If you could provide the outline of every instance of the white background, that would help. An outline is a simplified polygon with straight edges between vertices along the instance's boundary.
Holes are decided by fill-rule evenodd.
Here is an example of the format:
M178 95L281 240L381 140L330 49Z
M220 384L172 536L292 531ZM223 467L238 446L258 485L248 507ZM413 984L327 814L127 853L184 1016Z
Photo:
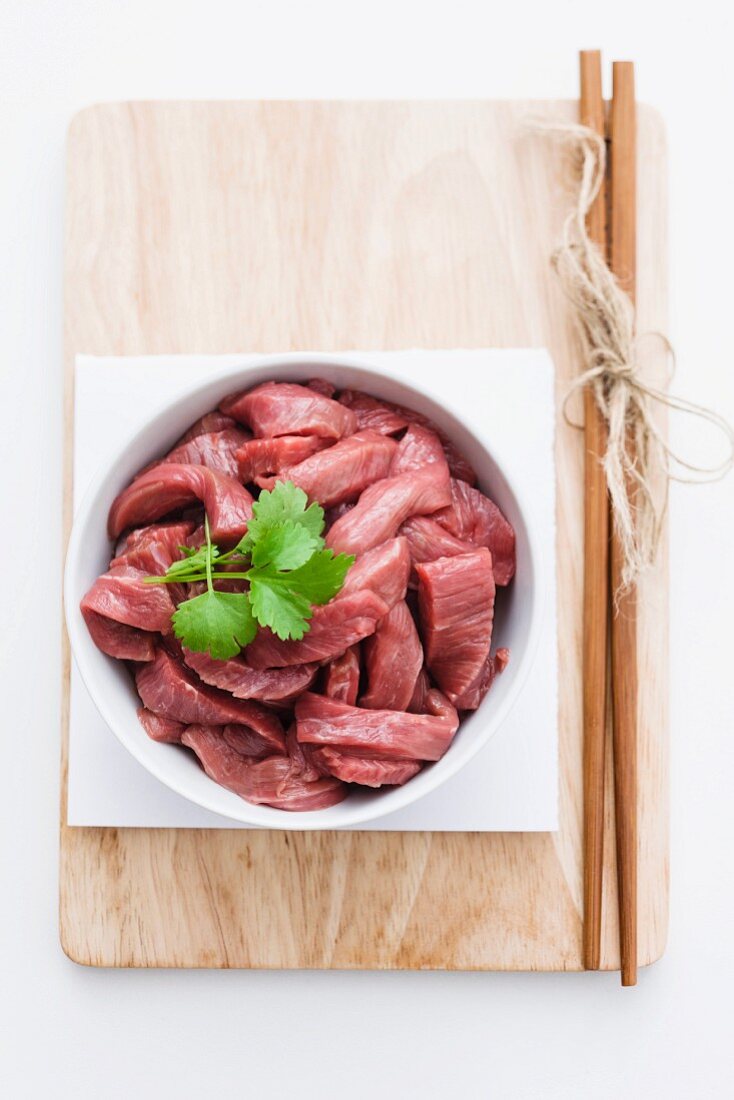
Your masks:
M94 100L136 97L396 96L571 97L577 95L576 48L602 45L608 57L631 57L637 62L639 96L661 108L668 122L671 172L672 335L680 357L676 389L734 417L734 346L731 338L734 170L731 149L734 82L732 9L729 3L533 3L314 0L192 3L187 0L0 0L0 345L3 536L0 548L3 795L0 808L0 1087L11 1100L41 1097L304 1097L635 1098L731 1095L731 1008L734 980L732 855L734 760L731 621L734 603L732 556L734 484L674 491L672 502L672 909L668 952L631 990L621 991L615 975L387 974L93 971L76 967L60 953L56 922L60 607L61 269L64 134L72 113ZM676 425L673 441L691 444L694 434Z

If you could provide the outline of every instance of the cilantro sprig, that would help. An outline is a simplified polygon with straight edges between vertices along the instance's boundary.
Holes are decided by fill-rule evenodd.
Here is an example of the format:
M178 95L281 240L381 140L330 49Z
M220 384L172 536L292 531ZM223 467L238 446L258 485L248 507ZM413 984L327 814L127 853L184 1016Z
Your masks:
M291 482L278 482L272 491L263 491L255 503L246 534L233 549L223 554L211 540L208 520L205 516L205 543L197 548L181 546L182 558L172 563L165 575L145 578L148 583L186 584L206 581L206 591L180 604L172 617L174 634L189 650L208 653L221 661L235 656L255 638L258 626L268 627L282 640L299 640L308 632L314 606L324 605L340 591L355 557L324 548L324 511L318 503L309 504L306 494ZM215 581L245 579L249 584L245 592L227 592L215 588Z

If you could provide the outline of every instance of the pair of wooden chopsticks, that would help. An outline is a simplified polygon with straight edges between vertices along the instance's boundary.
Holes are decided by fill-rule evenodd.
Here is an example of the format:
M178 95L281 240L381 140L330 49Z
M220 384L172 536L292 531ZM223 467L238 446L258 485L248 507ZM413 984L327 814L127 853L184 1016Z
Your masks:
M635 985L637 978L637 680L636 595L633 587L612 598L620 587L622 563L620 546L610 514L602 462L607 428L588 388L585 394L585 519L583 652L584 776L584 964L587 969L600 968L603 863L605 739L607 704L607 671L611 671L614 790L622 985ZM601 249L621 285L634 300L636 263L636 138L634 75L632 62L613 63L613 94L607 123L603 94L600 51L580 52L580 121L608 139L608 178L587 218L588 233ZM611 636L611 662L607 661L607 642Z

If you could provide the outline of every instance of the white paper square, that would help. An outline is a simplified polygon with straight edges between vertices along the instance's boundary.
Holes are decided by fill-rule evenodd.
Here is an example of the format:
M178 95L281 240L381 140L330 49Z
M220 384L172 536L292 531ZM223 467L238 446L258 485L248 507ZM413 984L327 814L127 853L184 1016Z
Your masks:
M557 670L555 561L554 377L551 359L542 348L348 353L369 366L416 381L430 372L432 391L444 390L454 409L477 413L477 400L485 402L480 413L511 477L533 503L547 555L549 592L537 656L519 700L487 746L456 776L414 804L356 829L361 830L491 831L553 831L557 829ZM67 820L71 826L248 828L188 802L151 776L124 748L99 716L73 662L71 676ZM154 411L218 368L249 363L248 355L201 356L77 357L75 387L74 502L79 503L93 474ZM472 384L480 374L483 386Z

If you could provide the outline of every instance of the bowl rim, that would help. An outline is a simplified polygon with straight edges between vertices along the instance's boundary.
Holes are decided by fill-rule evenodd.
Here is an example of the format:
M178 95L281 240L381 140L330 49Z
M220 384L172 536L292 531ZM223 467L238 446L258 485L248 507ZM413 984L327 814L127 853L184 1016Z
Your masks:
M409 377L400 369L387 371L372 365L349 353L303 352L243 355L238 365L236 356L228 356L228 364L207 374L155 408L106 458L95 473L74 512L66 552L63 577L64 618L72 654L82 680L100 716L119 741L146 771L187 801L223 818L252 827L292 831L325 831L351 827L388 817L439 788L467 765L483 749L502 726L522 692L537 655L547 599L546 563L539 544L535 512L525 493L508 474L502 453L486 443L480 427L466 414L422 382ZM112 704L96 688L95 660L114 660L97 649L70 599L74 573L83 547L82 532L114 466L157 424L202 391L242 375L246 387L248 374L279 369L285 371L296 365L317 369L342 367L364 373L415 392L457 421L473 436L497 468L514 498L526 530L532 576L532 603L526 641L507 694L486 719L486 729L452 759L451 745L442 760L442 771L434 782L425 781L411 794L411 782L391 790L391 805L383 809L378 798L349 807L344 802L328 809L338 811L339 822L318 820L323 811L292 812L240 800L242 812L223 810L216 797L189 793L167 768L145 758L118 725ZM226 789L210 780L215 789Z

